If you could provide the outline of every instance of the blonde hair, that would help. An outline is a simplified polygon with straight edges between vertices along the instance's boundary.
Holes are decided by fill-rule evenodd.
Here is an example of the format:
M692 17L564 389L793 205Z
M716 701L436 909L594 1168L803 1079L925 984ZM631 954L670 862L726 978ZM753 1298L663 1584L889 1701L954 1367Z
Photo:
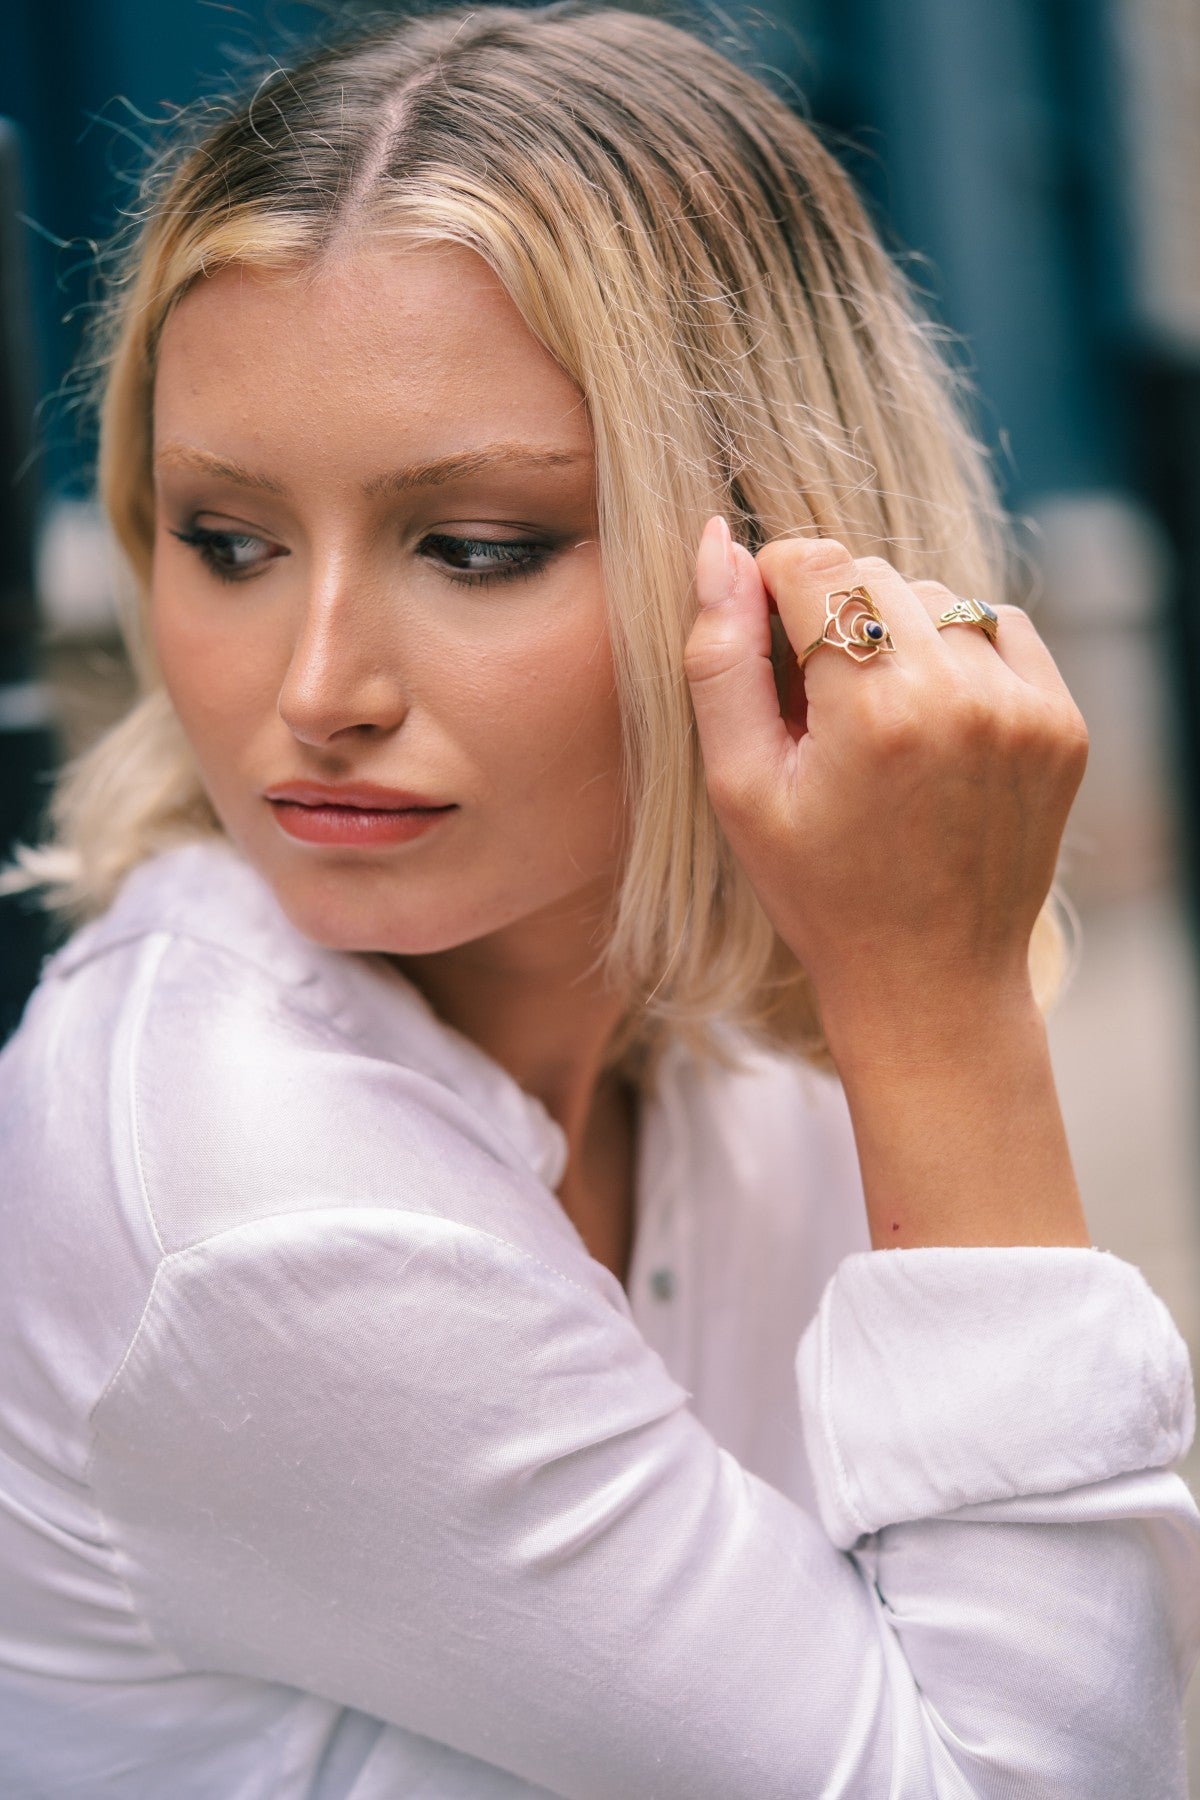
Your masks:
M106 908L131 868L170 845L221 831L151 659L145 622L153 536L151 401L157 343L170 310L191 284L231 262L286 269L332 253L351 229L469 246L494 270L535 335L583 390L595 439L601 547L624 732L631 844L604 958L614 985L635 998L625 1050L669 1026L716 1053L712 1022L723 1017L765 1043L822 1059L823 1044L809 983L763 913L709 805L681 659L692 613L695 548L705 518L720 510L752 553L769 539L801 533L837 536L857 555L883 554L911 579L934 576L959 593L1005 593L1005 530L984 457L957 409L956 380L837 162L780 98L696 36L658 18L568 1L530 12L502 5L444 11L390 23L313 54L171 149L148 173L141 222L113 284L99 339L101 495L139 590L124 625L144 693L126 718L64 774L51 809L57 841L23 856L24 867L75 918ZM1035 932L1030 964L1043 997L1056 983L1063 939L1048 908Z

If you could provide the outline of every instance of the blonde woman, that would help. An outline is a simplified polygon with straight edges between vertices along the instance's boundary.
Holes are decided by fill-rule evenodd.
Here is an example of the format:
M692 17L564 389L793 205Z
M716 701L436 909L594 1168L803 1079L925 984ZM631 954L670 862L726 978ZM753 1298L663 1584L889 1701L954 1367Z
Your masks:
M643 16L559 6L431 14L325 48L179 141L152 173L103 338L102 492L139 589L129 628L144 697L60 789L55 838L24 865L83 926L53 959L0 1068L4 1169L0 1387L1 1787L8 1800L380 1800L555 1795L581 1800L1183 1796L1180 1701L1200 1632L1197 1509L1171 1468L1193 1431L1183 1343L1135 1269L1090 1247L1057 1108L1040 1013L1061 945L1046 900L1087 737L1034 626L1008 606L995 503L925 332L835 164L777 97L690 34Z

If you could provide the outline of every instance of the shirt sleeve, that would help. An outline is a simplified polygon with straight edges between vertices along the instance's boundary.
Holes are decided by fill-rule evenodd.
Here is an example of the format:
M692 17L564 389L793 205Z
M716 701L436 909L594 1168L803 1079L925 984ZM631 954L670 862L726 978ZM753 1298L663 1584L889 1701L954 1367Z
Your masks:
M1180 1481L1150 1466L1180 1453L1192 1423L1181 1341L1135 1269L1094 1252L993 1252L984 1283L978 1252L886 1252L850 1259L834 1277L799 1354L800 1392L828 1530L718 1447L628 1316L602 1290L479 1228L433 1215L342 1206L256 1220L164 1258L133 1343L95 1410L91 1480L129 1589L155 1639L188 1666L287 1683L432 1738L570 1800L796 1800L809 1796L1090 1800L1186 1794L1178 1700L1197 1648L1198 1515ZM1030 1363L1012 1347L1033 1324L1042 1373L1070 1363L1071 1378L1029 1384ZM1002 1277L1007 1306L979 1305Z

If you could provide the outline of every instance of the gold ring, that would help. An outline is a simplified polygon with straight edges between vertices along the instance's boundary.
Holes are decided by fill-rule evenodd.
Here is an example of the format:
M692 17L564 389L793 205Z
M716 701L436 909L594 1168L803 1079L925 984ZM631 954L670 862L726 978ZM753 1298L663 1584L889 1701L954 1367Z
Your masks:
M993 645L996 641L1000 623L998 614L990 605L976 598L963 598L956 601L953 607L940 615L937 625L938 631L955 624L975 626L982 630Z
M862 663L882 652L894 652L895 648L890 632L875 603L865 587L858 586L850 590L832 591L825 598L825 620L821 635L798 656L797 665L800 670L816 650L827 644L843 651L855 661Z

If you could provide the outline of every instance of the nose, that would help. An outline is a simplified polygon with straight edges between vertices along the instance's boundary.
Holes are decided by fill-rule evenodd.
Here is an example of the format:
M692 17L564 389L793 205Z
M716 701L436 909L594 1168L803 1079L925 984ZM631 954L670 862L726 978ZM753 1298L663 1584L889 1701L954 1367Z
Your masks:
M318 748L346 734L381 735L397 729L408 710L408 701L391 645L386 640L381 601L347 571L331 571L315 582L306 602L277 701L278 714L296 738Z

